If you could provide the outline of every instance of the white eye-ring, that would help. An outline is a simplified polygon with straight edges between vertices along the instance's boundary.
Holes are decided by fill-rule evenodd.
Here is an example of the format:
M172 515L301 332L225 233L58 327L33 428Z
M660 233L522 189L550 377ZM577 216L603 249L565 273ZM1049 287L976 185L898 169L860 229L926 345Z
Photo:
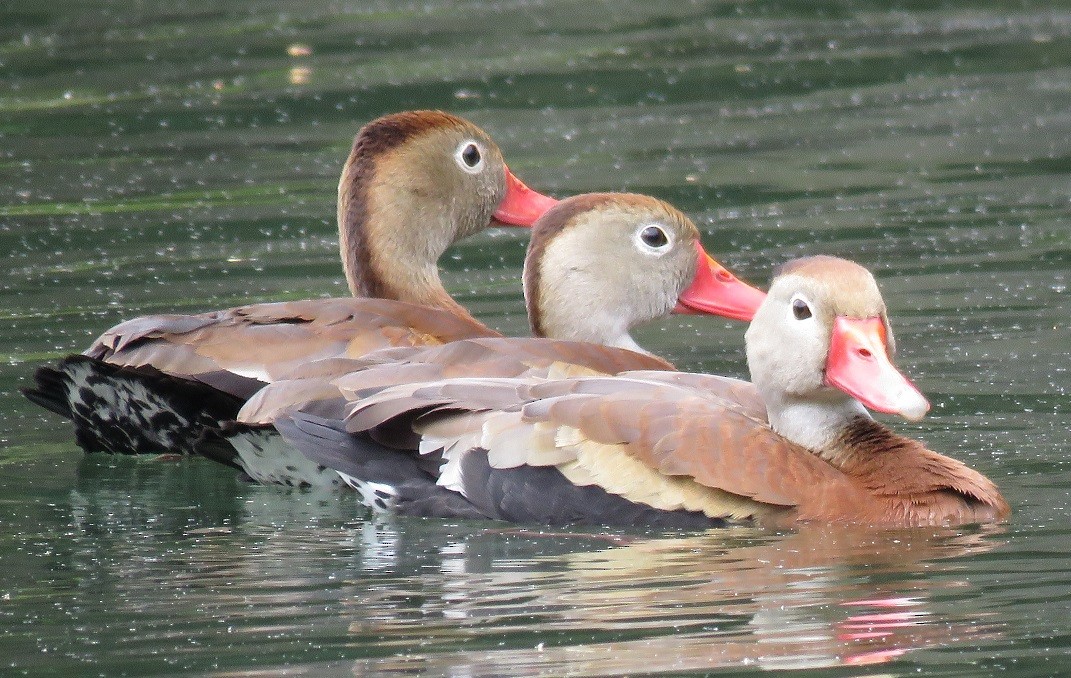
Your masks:
M657 224L649 224L640 227L635 234L635 238L637 245L641 252L652 255L660 256L669 251L672 247L672 240L664 227Z
M811 304L807 298L802 293L797 293L791 299L790 304L794 318L801 321L810 319L814 316Z
M484 168L483 150L479 144L472 140L465 140L457 148L454 155L455 161L460 168L467 173L474 174L481 172Z

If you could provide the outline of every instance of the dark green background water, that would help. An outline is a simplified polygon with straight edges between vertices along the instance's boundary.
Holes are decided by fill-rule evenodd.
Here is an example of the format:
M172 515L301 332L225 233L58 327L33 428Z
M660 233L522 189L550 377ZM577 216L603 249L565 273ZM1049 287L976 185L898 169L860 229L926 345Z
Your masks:
M1071 580L1068 441L1071 241L1071 6L1050 3L770 2L543 2L179 2L0 2L0 375L0 673L279 675L418 673L459 675L596 674L811 668L814 674L1059 675L1071 669ZM697 219L709 249L750 281L764 282L775 265L798 254L829 253L852 257L876 270L893 316L904 367L936 405L923 424L896 426L995 478L1015 508L1011 524L1000 530L866 532L807 528L783 534L741 529L703 534L531 533L489 524L369 519L353 501L246 485L208 462L82 456L66 423L31 406L16 393L38 363L84 348L101 330L136 314L345 293L335 247L334 192L340 165L359 126L382 112L437 106L471 117L499 141L512 168L530 185L556 195L595 190L645 191L670 200ZM449 289L488 323L513 334L526 331L519 288L523 235L493 232L454 248L443 261ZM742 326L719 321L671 319L637 334L641 343L689 369L743 375Z

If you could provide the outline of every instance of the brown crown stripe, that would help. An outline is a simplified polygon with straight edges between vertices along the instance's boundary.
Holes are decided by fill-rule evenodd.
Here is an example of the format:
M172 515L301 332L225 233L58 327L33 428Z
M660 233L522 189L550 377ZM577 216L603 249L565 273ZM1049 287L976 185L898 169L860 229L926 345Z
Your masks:
M640 194L616 193L588 193L565 198L541 216L533 227L527 252L523 283L526 291L526 303L532 334L537 337L546 337L542 324L540 291L544 255L548 245L564 231L576 223L575 217L581 213L602 208L608 205L632 206L640 209L659 210L674 214L677 210L660 199Z
M367 229L369 218L369 190L376 174L377 162L383 156L419 136L433 130L451 126L465 127L466 123L461 119L441 111L409 111L384 116L368 123L357 134L350 154L344 167L339 188L338 223L343 260L354 267L351 273L351 292L356 296L379 298L393 298L397 293L374 269L372 247Z
M784 263L775 270L774 278L796 273L803 275L821 277L822 272L838 269L844 267L859 267L859 265L848 260L833 256L825 255L814 255L793 259Z
M783 264L776 270L774 279L793 274L818 281L834 289L863 290L871 287L874 278L866 268L852 261L828 255L815 255L791 260Z

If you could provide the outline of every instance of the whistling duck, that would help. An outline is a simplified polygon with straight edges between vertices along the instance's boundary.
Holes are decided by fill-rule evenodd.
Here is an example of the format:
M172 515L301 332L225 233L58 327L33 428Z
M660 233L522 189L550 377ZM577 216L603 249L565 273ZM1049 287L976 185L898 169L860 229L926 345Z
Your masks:
M35 375L35 387L23 391L31 400L74 421L77 443L88 451L133 452L190 452L202 428L234 417L242 403L259 388L306 361L335 356L358 356L383 347L447 342L459 338L498 335L474 319L447 294L440 281L436 261L453 242L493 225L529 226L556 201L529 189L508 170L498 147L485 132L466 120L439 111L414 111L383 116L361 128L340 178L338 211L339 245L349 287L355 296L382 298L324 299L252 305L197 315L154 315L130 320L107 331L83 355L66 358L58 367L41 367Z
M524 269L524 288L533 335L575 341L549 341L542 339L469 339L427 349L388 349L354 360L315 361L295 370L289 379L275 382L254 396L241 411L238 421L248 426L207 441L199 450L202 454L239 467L257 482L307 486L338 485L339 477L328 469L308 462L280 442L269 425L277 415L298 407L343 415L349 392L370 387L371 372L346 373L371 365L384 366L374 378L400 383L452 376L528 376L557 377L580 374L614 374L627 370L672 370L672 364L642 351L629 335L630 328L674 312L703 313L743 320L750 319L765 295L734 277L702 249L697 228L684 214L659 199L634 194L590 194L565 199L545 213L534 225Z
M866 407L917 421L930 407L916 387L892 365L894 346L885 306L873 276L858 264L831 257L810 257L783 266L745 335L752 383L710 376L644 371L613 376L557 379L476 377L389 384L381 369L373 368L369 387L353 394L344 418L333 418L313 409L282 414L274 423L284 437L314 461L337 469L371 506L406 514L489 518L526 523L644 524L701 527L740 522L782 527L807 520L891 526L946 525L999 521L1009 516L1009 507L992 481L958 461L939 454L871 419ZM361 383L356 373L347 378L353 387Z

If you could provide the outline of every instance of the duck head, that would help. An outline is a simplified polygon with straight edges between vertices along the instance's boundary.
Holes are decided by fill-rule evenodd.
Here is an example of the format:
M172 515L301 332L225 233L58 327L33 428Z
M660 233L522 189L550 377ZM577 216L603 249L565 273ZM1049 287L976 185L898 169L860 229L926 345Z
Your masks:
M534 335L583 341L640 350L628 334L631 328L675 311L720 315L738 319L750 319L765 294L738 280L707 254L700 243L698 228L683 213L661 200L644 195L603 193L580 195L562 201L543 215L534 227L524 270L525 298Z
M448 306L438 275L437 260L452 243L494 225L529 226L557 201L527 188L507 167L497 144L481 129L467 120L439 111L410 111L384 116L367 124L357 135L339 183L338 219L341 252L351 292L358 296L371 296Z
M836 257L818 256L790 261L780 269L745 336L750 374L767 404L772 426L788 437L810 424L827 428L834 427L834 421L867 414L863 406L879 412L896 414L913 421L924 417L930 405L915 386L894 365L895 344L884 302L872 274L860 265ZM822 435L803 436L803 443L814 447L833 432L827 429Z

